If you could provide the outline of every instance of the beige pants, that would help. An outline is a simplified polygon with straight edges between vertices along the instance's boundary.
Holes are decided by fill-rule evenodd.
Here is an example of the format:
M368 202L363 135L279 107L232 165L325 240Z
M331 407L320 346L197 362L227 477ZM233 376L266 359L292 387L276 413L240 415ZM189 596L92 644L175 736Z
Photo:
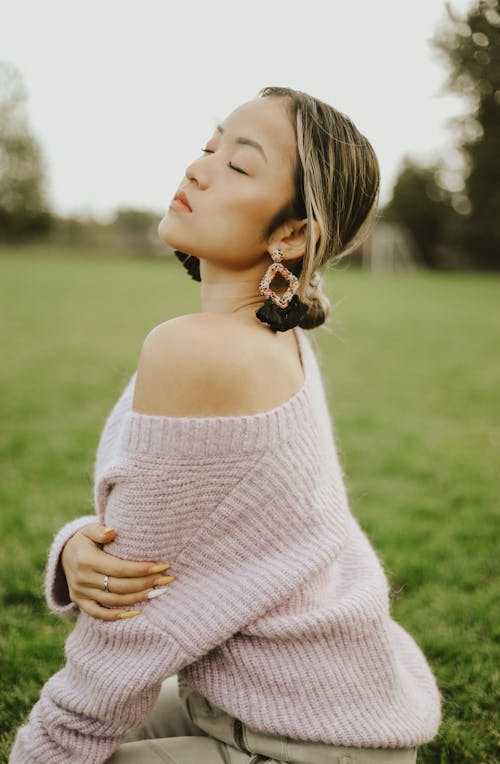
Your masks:
M107 762L114 764L213 764L275 764L412 764L416 761L417 749L385 749L342 747L293 739L286 736L276 736L256 730L229 715L193 689L181 679L177 682L177 675L173 675L164 682L158 700L149 717L142 726L131 731Z

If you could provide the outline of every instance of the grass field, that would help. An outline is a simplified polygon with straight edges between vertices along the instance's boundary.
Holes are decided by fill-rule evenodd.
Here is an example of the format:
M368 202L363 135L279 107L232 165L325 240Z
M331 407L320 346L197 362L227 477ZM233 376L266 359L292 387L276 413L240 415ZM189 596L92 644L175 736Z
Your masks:
M416 638L434 670L444 699L444 720L437 738L419 751L419 762L494 762L498 753L497 721L498 639L498 538L500 423L500 277L496 275L430 273L375 275L343 267L328 273L326 287L335 308L330 330L316 330L324 377L352 509L383 561L392 588L392 615ZM69 519L92 512L92 472L95 449L104 420L136 365L143 338L153 326L176 315L199 311L198 288L175 259L109 261L86 257L53 257L4 251L0 256L0 337L4 353L1 372L0 591L0 761L6 761L17 728L37 699L44 681L63 664L63 644L73 624L48 613L43 596L43 570L53 534Z

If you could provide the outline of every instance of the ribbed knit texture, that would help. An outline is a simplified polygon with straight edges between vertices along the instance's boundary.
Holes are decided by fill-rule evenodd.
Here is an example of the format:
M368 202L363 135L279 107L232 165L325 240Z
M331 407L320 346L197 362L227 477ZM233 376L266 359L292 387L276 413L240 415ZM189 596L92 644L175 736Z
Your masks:
M72 613L59 557L65 541L83 524L96 520L116 528L116 539L103 548L121 558L170 561L176 579L161 596L139 606L141 615L126 621L104 622L80 613L66 644L66 665L46 682L25 726L19 728L10 764L83 762L90 764L106 761L130 727L140 724L152 709L163 679L176 673L221 708L251 726L272 734L347 746L399 748L419 745L434 738L440 724L441 697L431 670L415 640L390 616L388 583L381 562L350 510L318 362L305 331L296 329L306 381L287 402L267 412L247 416L196 418L145 415L131 410L135 372L105 423L96 454L94 492L96 515L72 521L58 533L51 548L46 573L47 602L54 612Z

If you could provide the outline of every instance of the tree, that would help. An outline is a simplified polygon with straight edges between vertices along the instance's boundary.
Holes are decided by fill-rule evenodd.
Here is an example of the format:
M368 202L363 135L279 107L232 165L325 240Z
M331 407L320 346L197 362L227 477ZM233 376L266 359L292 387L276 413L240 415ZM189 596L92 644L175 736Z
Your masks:
M500 269L500 226L497 219L500 206L500 59L500 16L497 0L475 0L464 18L459 18L447 3L448 21L436 33L430 44L447 61L450 71L443 88L464 96L469 107L465 114L449 120L457 132L457 149L462 159L463 170L461 179L442 161L426 167L406 156L394 188L392 198L382 211L382 217L402 223L409 227L419 245L423 261L431 267L471 267L487 269ZM455 181L450 185L450 175Z
M6 61L0 61L0 234L3 239L13 239L40 233L50 228L52 219L45 192L46 176L45 167L40 148L29 127L25 109L26 96L21 76L17 69Z
M392 197L383 209L381 217L390 222L397 222L406 225L413 235L418 247L422 263L432 268L439 267L438 246L442 242L447 220L451 212L448 195L438 182L439 166L426 166L415 162L408 154L403 159L400 171L394 187Z
M454 200L456 204L465 204L460 226L454 231L466 247L473 253L475 265L486 269L500 268L500 227L499 223L500 193L500 17L498 0L479 0L473 3L464 20L458 17L447 2L446 7L451 26L437 32L432 42L434 49L447 61L450 71L445 87L451 91L464 95L470 108L468 112L454 121L458 130L458 147L463 155L465 167L464 192L458 194Z

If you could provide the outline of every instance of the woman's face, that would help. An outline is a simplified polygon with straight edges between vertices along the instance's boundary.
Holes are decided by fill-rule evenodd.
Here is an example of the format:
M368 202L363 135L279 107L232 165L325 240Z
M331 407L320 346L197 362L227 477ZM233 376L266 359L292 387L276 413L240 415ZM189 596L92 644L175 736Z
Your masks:
M185 192L191 212L171 206L157 228L159 236L174 249L238 269L248 267L267 252L268 246L265 233L271 220L294 195L294 168L296 145L294 130L284 101L275 97L266 97L249 101L233 111L212 134L203 147L207 150L189 165L178 190Z

